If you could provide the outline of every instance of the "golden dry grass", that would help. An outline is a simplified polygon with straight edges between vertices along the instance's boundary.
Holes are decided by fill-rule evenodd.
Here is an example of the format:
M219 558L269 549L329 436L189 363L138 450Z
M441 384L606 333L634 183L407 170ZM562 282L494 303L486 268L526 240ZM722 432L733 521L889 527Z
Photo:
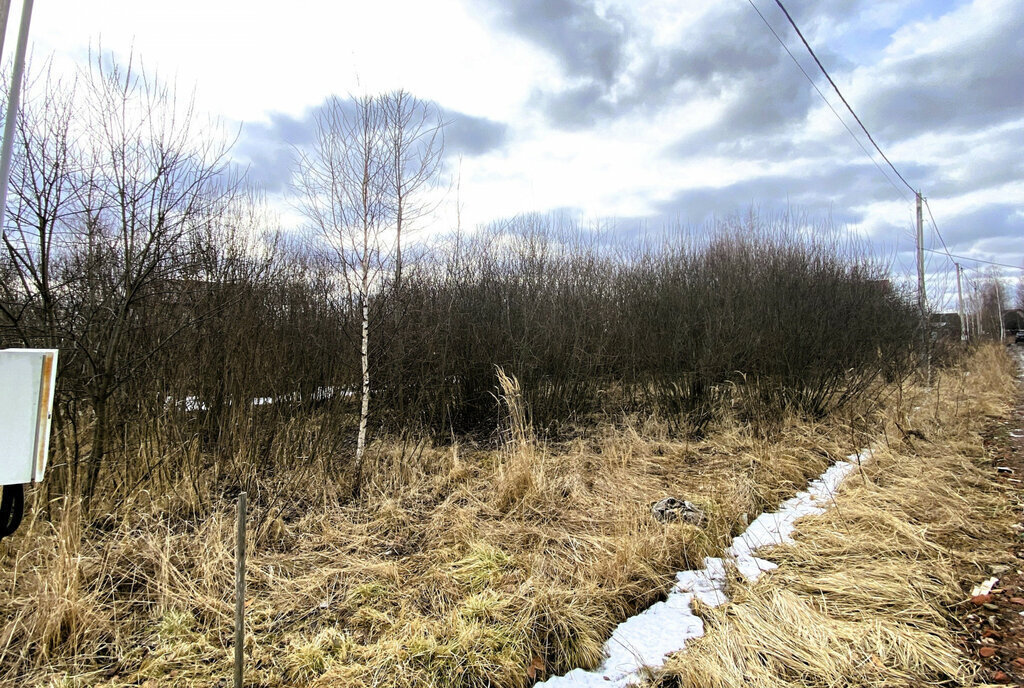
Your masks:
M459 445L405 451L392 443L380 443L369 452L365 472L370 478L357 502L340 501L346 486L331 480L295 487L294 502L257 515L248 539L247 684L265 686L529 686L528 666L539 658L544 675L600 662L602 644L616 624L662 596L679 571L720 550L747 520L791 495L831 462L857 450L882 428L896 446L907 444L888 417L902 418L912 399L888 390L882 407L863 414L816 423L791 419L772 441L730 422L702 441L672 440L656 420L634 421L561 444L543 444L533 437L510 377L502 393L511 421L501 450ZM219 503L195 519L187 489L178 496L141 494L99 524L82 525L71 507L52 522L33 520L0 549L0 682L31 686L208 686L230 677L233 577L233 515L231 503ZM669 494L704 506L710 518L707 528L654 522L649 504ZM973 387L939 393L956 397L962 408L952 421L936 415L943 432L955 433L965 409L974 409ZM915 416L912 427L932 430Z
M908 414L895 419L888 436L901 439L877 446L873 460L844 484L831 511L798 523L795 544L770 550L765 556L781 566L752 585L734 581L731 604L703 611L707 634L671 659L657 683L662 686L705 688L808 686L922 686L975 685L975 665L960 652L955 634L957 605L967 600L965 587L988 576L989 566L1005 560L1015 518L1009 497L994 477L978 433L986 420L1003 415L1015 394L1005 353L994 348L982 350L966 371L945 371L930 394L919 392L909 399ZM924 436L904 435L895 422Z

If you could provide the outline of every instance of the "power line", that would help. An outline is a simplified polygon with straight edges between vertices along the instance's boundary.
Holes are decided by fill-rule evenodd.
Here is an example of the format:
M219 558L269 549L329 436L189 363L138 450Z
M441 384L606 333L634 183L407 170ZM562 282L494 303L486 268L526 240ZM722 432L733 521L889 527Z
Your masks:
M943 254L943 253L952 259L956 258L962 260L972 261L977 263L981 263L996 266L1020 270L1024 270L1024 266L1018 266L975 258L952 254L947 251L939 251L935 249L924 248L925 251L933 253Z
M879 164L830 102L794 55L787 45L752 0L747 0L748 2L764 23L817 93L869 159L873 163L890 185L898 191L905 200L910 200L900 187L896 185L885 171Z
M927 198L923 198L924 204L928 212L929 218L933 228L940 241L947 256L952 260L952 257L944 240L937 226L929 204Z
M920 194L909 183L886 155L847 100L818 57L789 12L781 0L774 0L775 4L779 7L807 50L846 108L853 117L874 148L901 182L915 195ZM747 0L758 15L825 103L887 180L907 200L906 194L898 187L865 147L818 87L768 20L752 0ZM957 259L1023 271L1024 267L952 254L949 250L935 220L934 215L926 199L922 196L924 204L928 211L930 222L942 246L942 251L921 247L929 253L943 254L955 264ZM973 281L968 275L968 280Z
M878 145L863 123L854 111L813 50L788 11L780 0L774 1L782 11L793 28L822 72L846 107L866 135L870 142L897 176L911 192L917 192L899 172Z

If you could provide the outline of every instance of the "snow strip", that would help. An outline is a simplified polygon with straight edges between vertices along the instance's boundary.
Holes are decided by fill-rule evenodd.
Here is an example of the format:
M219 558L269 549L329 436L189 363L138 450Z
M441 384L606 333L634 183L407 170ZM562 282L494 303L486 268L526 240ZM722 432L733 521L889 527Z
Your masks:
M734 539L724 558L705 558L703 569L677 572L677 582L664 601L656 603L644 611L620 624L604 647L605 659L597 669L590 671L578 668L562 676L553 677L536 685L551 688L599 687L603 688L628 686L641 679L640 669L662 667L667 655L682 650L687 640L704 636L703 620L693 613L692 603L695 598L710 606L717 606L729 601L725 592L727 564L733 566L748 580L756 580L761 573L778 567L775 563L753 556L759 548L791 542L796 520L804 516L821 514L829 507L838 485L872 455L869 449L832 465L817 479L810 482L807 490L782 503L776 512L762 514L750 524L743 534Z

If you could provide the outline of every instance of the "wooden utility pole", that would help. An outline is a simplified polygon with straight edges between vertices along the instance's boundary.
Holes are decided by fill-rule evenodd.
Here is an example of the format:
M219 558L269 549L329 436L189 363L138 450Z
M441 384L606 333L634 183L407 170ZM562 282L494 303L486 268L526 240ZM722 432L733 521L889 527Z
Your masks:
M919 190L916 194L916 224L918 283L918 304L921 322L921 349L920 354L921 366L928 372L928 327L926 305L925 278L923 235L922 195Z
M961 274L962 269L960 263L955 263L957 280L958 298L958 311L961 327L961 341L964 342L968 341L968 325L963 300Z
M996 300L999 323L999 328L1000 344L1005 340L1005 328L1003 318L1003 308L1001 298L1001 283L997 277L993 282L996 294Z

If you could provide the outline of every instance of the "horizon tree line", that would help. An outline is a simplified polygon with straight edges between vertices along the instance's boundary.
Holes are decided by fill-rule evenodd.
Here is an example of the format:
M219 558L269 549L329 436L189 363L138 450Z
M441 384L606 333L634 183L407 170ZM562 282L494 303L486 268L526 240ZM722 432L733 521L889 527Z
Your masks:
M703 433L727 405L744 422L768 427L791 410L817 416L865 397L880 379L899 380L913 369L914 310L881 265L826 224L785 217L736 216L710 226L629 239L557 216L525 215L467 233L460 229L412 240L444 187L444 118L437 106L402 91L330 100L314 114L314 140L295 152L294 186L306 224L302 233L285 233L259 192L232 175L229 134L200 120L191 101L146 73L131 59L121 67L99 56L77 79L61 79L45 68L27 83L19 120L0 266L0 344L61 349L51 494L81 496L86 509L99 490L112 495L146 484L185 484L200 494L204 475L220 486L245 484L299 462L348 478L358 495L371 433L424 435L443 442L463 435L492 438L502 418L495 394L498 366L518 378L535 427L557 436L628 414L657 414L678 433Z

